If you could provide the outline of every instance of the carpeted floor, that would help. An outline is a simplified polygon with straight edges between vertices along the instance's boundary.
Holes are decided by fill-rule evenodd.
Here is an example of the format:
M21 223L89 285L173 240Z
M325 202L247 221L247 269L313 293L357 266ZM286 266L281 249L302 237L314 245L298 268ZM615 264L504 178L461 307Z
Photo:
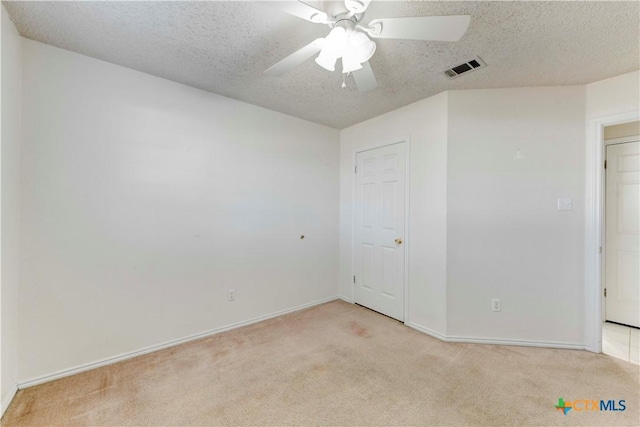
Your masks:
M502 346L445 343L413 330L393 320L358 306L336 301L324 305L20 391L2 419L2 425L393 425L640 425L640 371L638 366L606 356L580 351ZM626 399L626 411L569 411L567 415L555 409L559 396L566 401Z

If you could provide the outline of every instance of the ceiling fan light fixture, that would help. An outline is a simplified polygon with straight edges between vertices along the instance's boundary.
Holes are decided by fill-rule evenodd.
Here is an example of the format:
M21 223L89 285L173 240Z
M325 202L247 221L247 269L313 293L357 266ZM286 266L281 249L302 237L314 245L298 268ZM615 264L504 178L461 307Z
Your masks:
M335 54L324 48L323 49L315 60L315 62L323 68L331 72L335 71L335 64L338 58Z
M376 48L376 44L364 33L359 31L355 31L350 34L347 50L354 59L360 63L366 62L374 55Z
M361 63L354 59L355 58L351 55L344 55L342 58L342 73L349 73L358 70L362 69L362 67Z
M322 49L315 61L320 66L329 71L335 71L335 64L338 58L342 57L348 40L348 36L346 30L341 27L335 27L324 40Z
M342 51L348 40L348 35L345 29L341 27L334 27L325 39L325 43L323 49L327 49L337 53L337 57L341 56Z
M356 57L358 61L362 63L368 61L374 54L376 50L376 45L374 41L369 41L359 47L357 51Z

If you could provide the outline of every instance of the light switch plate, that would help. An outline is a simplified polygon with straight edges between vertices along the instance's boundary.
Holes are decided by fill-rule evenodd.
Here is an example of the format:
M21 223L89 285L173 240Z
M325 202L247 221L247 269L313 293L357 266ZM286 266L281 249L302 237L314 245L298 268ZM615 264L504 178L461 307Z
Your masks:
M572 199L570 198L558 198L557 201L557 210L559 211L568 210L572 210Z

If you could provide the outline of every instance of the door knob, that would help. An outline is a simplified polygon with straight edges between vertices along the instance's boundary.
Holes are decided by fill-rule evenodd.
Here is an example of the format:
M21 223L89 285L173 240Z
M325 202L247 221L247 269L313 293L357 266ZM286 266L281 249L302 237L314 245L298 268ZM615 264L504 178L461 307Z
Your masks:
M396 238L395 241L395 243L399 245L403 243L403 240L400 238Z

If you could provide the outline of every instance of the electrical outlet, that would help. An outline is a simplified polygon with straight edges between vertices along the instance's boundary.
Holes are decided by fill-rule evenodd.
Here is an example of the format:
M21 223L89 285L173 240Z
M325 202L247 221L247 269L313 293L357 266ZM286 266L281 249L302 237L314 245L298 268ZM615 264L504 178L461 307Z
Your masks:
M235 301L235 289L230 289L229 288L227 297L228 301Z
M500 299L492 299L491 302L492 303L491 307L493 312L500 312L501 310L501 303Z

